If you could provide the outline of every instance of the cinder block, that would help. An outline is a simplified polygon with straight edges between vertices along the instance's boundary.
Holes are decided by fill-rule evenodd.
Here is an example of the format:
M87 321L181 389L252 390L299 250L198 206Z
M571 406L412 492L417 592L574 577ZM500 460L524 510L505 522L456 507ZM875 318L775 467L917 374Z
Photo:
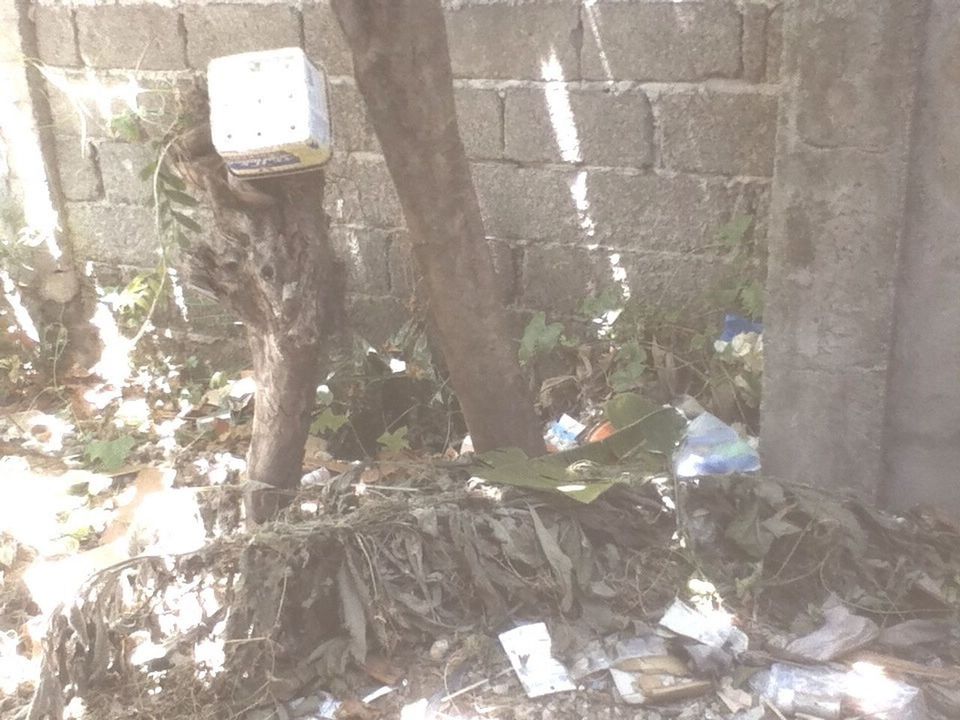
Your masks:
M157 151L147 144L140 143L103 142L99 146L99 160L105 194L108 201L112 203L142 203L151 202L153 189L150 182L139 179L140 172L157 159Z
M480 90L471 88L458 88L454 91L460 132L468 157L475 159L494 159L502 157L501 100L495 91Z
M716 245L718 231L736 215L764 216L766 210L768 184L764 182L748 183L730 182L720 178L705 178L682 175L624 175L615 171L591 171L588 176L586 197L590 204L587 214L595 228L593 241L612 248L634 251L681 253L699 252Z
M324 66L326 72L332 75L353 76L352 55L337 21L327 1L319 0L315 4L305 5L302 11L305 51L313 61Z
M174 77L152 78L144 78L137 81L141 88L136 99L139 124L148 137L158 139L171 131L185 110L183 101L195 88L197 81L192 75L182 74Z
M391 244L392 232L378 229L338 226L331 226L331 239L338 254L348 269L347 292L371 295L385 295L389 293L390 285L388 266L388 254Z
M183 15L187 39L187 62L193 68L204 69L212 58L251 51L296 46L300 45L299 18L296 9L283 5L240 5L231 3L226 5L207 5L184 7Z
M68 203L66 207L67 225L71 234L74 248L80 260L95 259L105 263L117 263L146 268L154 267L158 260L159 243L157 238L153 211L149 207L134 205L115 205L103 203Z
M81 57L87 65L96 68L135 68L145 70L173 70L185 68L184 43L179 30L178 12L174 9L149 5L124 6L110 5L79 6L76 10Z
M65 198L71 201L95 200L103 197L103 192L95 148L89 140L82 141L79 136L57 133L53 135L61 188Z
M574 241L582 235L576 208L571 195L571 186L575 183L577 172L544 168L520 168L509 164L475 163L472 167L474 180L483 213L487 235L503 239L550 240Z
M659 98L659 115L662 137L662 155L664 166L675 170L733 175L772 176L777 126L777 97L759 94L686 92L665 94Z
M79 67L81 63L76 40L73 17L73 9L68 6L51 6L35 5L33 8L39 59L45 64L63 67Z
M566 85L542 89L512 89L507 92L505 114L506 157L527 162L582 162L591 165L644 167L653 163L653 118L646 94L638 90L615 94L611 92L578 90Z
M380 152L380 146L373 127L370 123L362 96L352 83L339 82L330 85L330 96L334 143L335 151L363 151Z
M507 4L473 5L447 9L446 22L451 61L455 77L468 78L544 79L546 73L567 80L578 79L579 2L565 0L556 4Z
M783 8L781 4L770 12L767 23L766 58L766 82L779 82L783 51Z
M729 2L693 3L606 2L602 1L583 7L583 76L587 79L610 80L691 81L714 77L735 77L740 71L740 42L741 18L735 7Z
M583 299L603 288L610 277L609 264L603 253L578 247L552 245L530 245L524 249L523 258L521 302L523 306L559 315L570 315L575 313Z
M391 294L402 300L407 300L414 296L421 281L421 277L408 234L402 230L394 234L390 249L389 261L391 280ZM498 300L505 305L512 304L516 300L517 290L517 263L514 248L507 242L488 238L487 242L490 251L498 286Z
M522 306L570 316L578 311L583 300L588 296L619 285L619 281L614 275L614 268L624 271L632 298L648 306L675 309L696 305L720 277L725 266L711 255L668 253L631 253L600 248L593 250L584 248L553 245L530 245L524 251Z
M376 347L381 346L397 333L406 321L410 318L410 314L402 302L393 297L375 297L360 295L350 295L347 299L347 312L349 324L353 331Z
M742 56L743 78L751 82L764 82L766 73L767 45L767 22L770 11L765 5L748 3L743 7Z
M338 158L327 169L326 209L334 223L386 228L403 228L402 210L390 174L382 157L369 155L352 155L345 158Z
M91 77L76 71L58 73L55 85L49 79L42 86L50 108L52 125L55 132L93 138L113 139L115 135L109 127L113 118L135 113L140 127L148 137L158 138L171 130L181 111L181 96L193 83L192 78L181 75L149 78L138 77L136 81L140 89L135 98L135 109L128 104L130 83L129 78L103 73ZM91 94L83 92L85 85L94 81L106 96L110 96L109 108L102 108ZM109 115L103 115L100 110L109 110Z

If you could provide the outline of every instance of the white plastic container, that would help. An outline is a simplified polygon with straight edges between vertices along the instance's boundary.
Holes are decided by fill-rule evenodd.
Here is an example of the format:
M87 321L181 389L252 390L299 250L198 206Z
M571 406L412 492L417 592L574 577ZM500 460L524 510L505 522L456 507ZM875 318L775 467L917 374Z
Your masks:
M208 66L208 85L212 142L233 174L244 177L260 177L302 171L321 166L331 158L332 140L326 79L322 71L315 67L300 48L292 47L274 50L251 52L212 59Z

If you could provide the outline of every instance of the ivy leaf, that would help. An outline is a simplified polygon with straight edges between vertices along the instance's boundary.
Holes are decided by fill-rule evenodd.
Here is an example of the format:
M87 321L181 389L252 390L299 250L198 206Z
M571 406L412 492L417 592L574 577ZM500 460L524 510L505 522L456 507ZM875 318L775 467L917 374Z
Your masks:
M409 441L407 437L408 428L404 426L392 432L384 432L377 440L378 444L388 451L393 452L399 452L409 449Z
M643 377L647 366L643 359L636 359L618 367L609 377L609 383L612 389L617 392L623 392L634 389L642 383Z
M195 232L202 232L202 227L193 219L180 212L171 209L170 214L183 226Z
M763 313L764 297L764 289L761 283L756 280L749 280L740 290L740 300L744 310L753 319L761 317Z
M328 407L315 418L310 427L310 433L314 435L321 435L327 432L334 432L340 429L348 420L347 416L336 413Z
M739 246L743 241L753 222L753 215L739 215L731 219L728 223L721 227L718 233L718 240L729 249L733 250Z
M91 464L98 464L101 469L107 472L112 472L122 467L136 443L131 436L123 436L114 440L106 441L91 441L86 445L84 453L89 460Z
M167 189L169 190L165 190L165 195L172 201L182 205L193 207L198 205L197 199L190 195L179 190Z
M157 176L167 185L172 188L179 191L185 191L186 187L184 181L178 177L173 175L162 168Z
M547 353L555 349L563 334L563 326L559 323L547 324L545 313L541 311L535 314L526 327L521 341L518 356L521 365L525 365L538 355Z
M139 175L140 180L145 181L152 179L156 170L157 165L157 161L153 161L146 166L140 170Z

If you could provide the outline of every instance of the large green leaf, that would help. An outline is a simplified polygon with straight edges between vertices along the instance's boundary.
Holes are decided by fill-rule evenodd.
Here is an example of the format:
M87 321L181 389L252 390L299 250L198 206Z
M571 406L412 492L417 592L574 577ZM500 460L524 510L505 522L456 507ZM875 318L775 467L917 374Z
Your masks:
M625 423L614 434L600 442L592 443L551 455L531 459L521 450L513 448L491 451L478 456L473 471L474 475L490 482L543 491L558 492L579 502L590 503L616 484L647 477L665 470L665 459L680 437L684 426L683 420L673 408L660 408L636 395L617 401L611 421L618 428L618 422Z
M605 415L619 432L608 439L612 439L620 435L624 438L616 443L619 448L633 442L635 447L654 453L670 455L682 436L686 423L682 416L673 408L658 405L635 393L621 393L610 399L605 406Z

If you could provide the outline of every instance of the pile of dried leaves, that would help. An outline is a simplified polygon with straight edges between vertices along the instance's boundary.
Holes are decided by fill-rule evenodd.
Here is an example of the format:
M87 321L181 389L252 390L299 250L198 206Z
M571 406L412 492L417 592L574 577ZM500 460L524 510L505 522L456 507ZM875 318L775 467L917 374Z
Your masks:
M468 486L468 474L457 468L422 465L406 474L402 487L363 492L361 468L349 470L323 486L304 488L286 517L253 533L216 538L198 552L174 558L141 557L102 571L85 585L80 603L57 612L44 644L43 673L28 717L61 717L65 700L82 697L92 717L233 718L252 708L298 697L316 687L336 687L350 664L362 666L372 651L389 657L439 638L492 634L519 618L563 618L604 635L660 613L693 577L711 581L740 619L755 649L781 658L778 639L817 625L820 602L832 593L882 627L915 618L957 619L960 608L960 532L929 516L892 517L849 499L806 487L785 487L763 479L735 478L679 488L672 483L617 483L591 505L553 495ZM199 662L197 649L212 640L223 643L223 665ZM193 606L195 616L189 625L172 624L168 616ZM960 663L955 643L935 658L942 665ZM149 661L131 659L146 641L155 649Z

